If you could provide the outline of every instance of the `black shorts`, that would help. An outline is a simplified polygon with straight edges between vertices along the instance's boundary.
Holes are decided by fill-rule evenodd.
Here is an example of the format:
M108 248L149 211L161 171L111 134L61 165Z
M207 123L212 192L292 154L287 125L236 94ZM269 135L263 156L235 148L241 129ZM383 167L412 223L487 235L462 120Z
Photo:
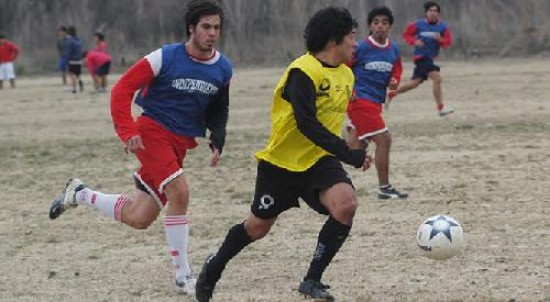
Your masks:
M81 73L81 69L82 65L80 64L73 64L69 63L68 66L68 72L75 75L79 76Z
M282 168L273 165L265 161L258 162L254 199L251 208L251 212L256 216L263 219L269 219L277 217L279 214L293 207L299 207L298 198L301 198L307 203L309 207L321 214L329 215L329 211L321 203L319 197L320 192L331 187L336 184L341 183L347 183L353 186L351 178L342 166L341 162L332 156L327 156L320 159L314 166L303 172L292 172Z
M108 75L109 73L111 63L112 62L108 61L97 68L96 73L99 77L100 76Z
M415 62L415 66L412 79L420 78L423 80L427 80L428 76L429 73L433 71L440 71L440 67L438 65L434 64L433 60L429 58L422 58L416 61Z

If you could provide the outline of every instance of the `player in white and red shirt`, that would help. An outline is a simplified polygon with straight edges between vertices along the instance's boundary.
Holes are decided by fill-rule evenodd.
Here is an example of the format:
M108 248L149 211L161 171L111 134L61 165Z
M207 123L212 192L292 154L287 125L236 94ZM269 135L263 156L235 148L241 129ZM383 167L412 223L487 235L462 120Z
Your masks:
M183 161L187 151L197 146L196 137L205 136L206 130L210 130L210 147L212 151L211 166L217 166L224 145L229 103L229 86L232 75L232 68L229 60L214 48L220 36L224 12L217 2L212 0L194 0L188 4L185 16L188 42L164 46L141 59L126 72L114 87L111 94L111 113L115 129L127 152L134 153L142 165L133 175L137 189L135 197L127 197L121 194L106 194L90 189L78 179L72 179L67 185L63 194L53 202L50 212L50 218L55 219L70 207L85 205L96 209L112 218L137 229L146 229L156 220L164 205L168 204L164 224L170 253L176 266L176 285L179 292L194 294L196 279L191 273L187 256L189 232L187 214L190 189L183 171ZM132 98L139 91L135 102L143 108L143 113L135 120L131 113Z
M9 80L12 88L15 88L15 79L16 77L13 63L17 58L19 54L19 50L18 46L14 43L6 39L4 35L0 34L0 89L4 88L3 87L3 80Z
M407 194L394 188L389 181L389 157L392 139L382 114L382 106L385 102L388 89L396 89L400 81L402 73L402 64L399 49L396 42L388 38L394 19L391 10L386 7L378 7L369 12L368 16L369 36L359 43L350 66L355 76L354 93L354 98L350 103L347 110L350 121L349 134L349 144L352 149L366 149L370 140L376 144L375 157L375 166L377 171L379 183L378 197L382 199L399 198L406 198Z

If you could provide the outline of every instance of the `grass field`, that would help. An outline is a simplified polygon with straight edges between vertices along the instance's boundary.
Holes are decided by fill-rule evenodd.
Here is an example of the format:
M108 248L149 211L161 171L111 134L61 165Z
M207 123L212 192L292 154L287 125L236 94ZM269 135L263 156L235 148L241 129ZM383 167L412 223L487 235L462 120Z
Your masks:
M431 94L431 82L396 98L386 115L394 140L391 167L391 182L410 193L408 201L380 201L376 199L376 174L374 170L361 172L348 167L358 191L360 203L352 233L323 278L339 301L550 301L550 61L541 59L450 62L441 62L445 100L457 110L451 117L442 119L437 116ZM107 192L133 192L132 173L138 162L132 157L124 155L110 120L108 94L73 94L62 92L58 77L18 78L18 88L0 90L0 191L3 197L0 218L0 301L194 301L173 291L173 274L160 219L145 231L138 231L112 221L88 209L80 207L55 221L48 220L47 212L51 201L62 189L68 178L77 176L92 187ZM254 152L263 147L269 132L269 113L272 91L282 69L237 69L232 84L232 96L226 149L218 168L209 168L209 150L204 142L186 158L185 169L191 188L191 230L190 253L192 266L197 272L208 251L219 243L230 226L241 221L248 212L255 178ZM215 301L300 301L296 289L308 266L318 232L325 218L304 207L284 213L266 238L248 247L229 264L215 292ZM425 218L440 213L449 214L463 223L466 245L461 255L445 261L434 261L421 256L415 240L417 227ZM405 64L405 79L412 72L411 65Z

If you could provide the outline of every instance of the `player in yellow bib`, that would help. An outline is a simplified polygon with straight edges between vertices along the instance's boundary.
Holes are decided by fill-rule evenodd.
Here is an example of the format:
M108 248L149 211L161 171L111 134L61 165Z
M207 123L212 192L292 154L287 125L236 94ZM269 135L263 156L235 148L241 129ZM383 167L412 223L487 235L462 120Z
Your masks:
M271 112L272 132L265 149L256 154L257 158L290 171L301 172L305 171L315 164L321 158L331 154L350 150L338 145L337 137L327 137L336 141L328 146L328 150L323 148L323 143L318 145L308 138L307 132L319 132L314 129L306 129L300 130L297 121L301 119L317 119L319 123L335 136L339 136L352 90L353 74L347 66L341 65L334 67L326 67L313 55L309 53L302 56L289 65L285 73L275 88L274 100ZM316 98L313 109L302 111L303 117L295 117L293 106L287 99L289 95L285 95L285 87L290 74L297 70L299 70L312 81L315 88ZM316 108L317 113L312 112Z
M357 199L350 177L343 168L341 162L366 170L372 164L364 149L351 150L340 136L348 103L351 97L354 79L352 72L344 63L349 61L357 45L353 28L354 22L349 12L342 8L328 7L317 12L309 21L305 31L307 53L290 64L275 88L273 103L271 110L271 133L265 148L256 154L258 163L255 192L250 214L243 223L236 224L230 229L218 251L210 255L204 264L196 284L196 296L199 302L210 301L215 287L227 263L249 244L264 237L270 230L279 214L293 207L299 207L298 198L302 199L314 210L329 217L320 231L316 248L308 271L298 287L300 293L317 301L333 301L333 297L321 281L322 274L345 241L350 231L357 206Z

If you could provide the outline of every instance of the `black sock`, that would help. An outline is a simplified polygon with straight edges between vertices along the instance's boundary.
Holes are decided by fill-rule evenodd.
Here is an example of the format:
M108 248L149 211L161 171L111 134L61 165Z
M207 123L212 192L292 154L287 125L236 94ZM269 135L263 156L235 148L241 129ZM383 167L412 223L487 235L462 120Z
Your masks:
M330 263L332 259L344 243L351 229L351 226L345 225L337 221L331 215L320 231L319 234L317 245L315 252L306 276L305 276L304 280L312 279L320 282L323 273Z
M216 283L220 278L222 273L225 268L226 264L244 248L252 242L244 227L244 222L239 224L235 225L229 230L223 243L215 255L208 261L207 272L209 281Z

